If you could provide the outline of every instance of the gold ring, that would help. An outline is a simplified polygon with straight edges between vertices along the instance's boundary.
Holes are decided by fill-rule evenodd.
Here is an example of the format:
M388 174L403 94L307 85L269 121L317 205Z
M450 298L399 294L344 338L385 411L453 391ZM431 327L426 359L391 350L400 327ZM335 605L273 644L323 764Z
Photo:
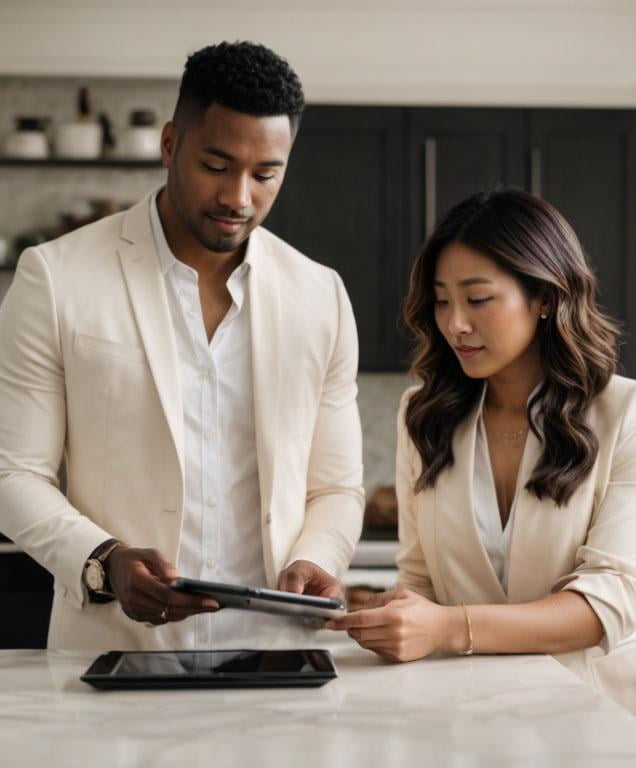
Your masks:
M168 617L169 605L166 605L162 611L160 615L160 617L163 622L167 622L168 621Z

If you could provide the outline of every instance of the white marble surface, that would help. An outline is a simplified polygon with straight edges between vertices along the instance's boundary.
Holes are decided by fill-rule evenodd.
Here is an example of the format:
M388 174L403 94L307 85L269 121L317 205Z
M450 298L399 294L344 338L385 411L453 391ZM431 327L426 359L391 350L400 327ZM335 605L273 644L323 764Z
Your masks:
M330 644L340 676L320 689L305 689L97 692L77 679L95 655L85 652L0 651L0 764L7 768L46 766L50 768L138 768L142 766L174 766L186 768L236 766L324 768L347 768L383 766L448 768L501 767L610 768L636 765L636 719L583 683L548 656L445 658L400 665L387 664L345 639Z

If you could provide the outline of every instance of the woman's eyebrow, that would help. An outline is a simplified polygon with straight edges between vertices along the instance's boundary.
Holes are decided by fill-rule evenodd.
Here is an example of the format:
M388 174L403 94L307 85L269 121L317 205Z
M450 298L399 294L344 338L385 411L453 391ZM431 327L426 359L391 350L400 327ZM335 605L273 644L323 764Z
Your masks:
M468 278L460 281L458 285L462 287L478 284L493 284L493 281L486 278L478 277ZM445 283L439 280L435 280L433 285L440 287L446 287Z

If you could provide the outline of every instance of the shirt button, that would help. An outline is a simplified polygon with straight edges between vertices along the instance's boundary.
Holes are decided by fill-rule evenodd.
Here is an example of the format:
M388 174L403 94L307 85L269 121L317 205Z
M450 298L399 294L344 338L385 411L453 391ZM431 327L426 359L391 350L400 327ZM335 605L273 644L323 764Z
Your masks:
M216 499L212 496L209 496L207 499L207 505L210 507L215 507L217 502L216 503Z
M266 516L265 521L267 525L271 524L271 514L268 513Z
M211 377L213 373L211 369L207 368L206 368L201 371L201 373L202 377L207 379Z
M209 568L214 568L215 566L215 560L211 557L206 560L206 563Z
M199 638L198 637L200 643L206 643L208 639L209 638L205 635L200 635Z
M204 436L206 440L211 440L214 434L214 430L213 429L209 429L205 431Z

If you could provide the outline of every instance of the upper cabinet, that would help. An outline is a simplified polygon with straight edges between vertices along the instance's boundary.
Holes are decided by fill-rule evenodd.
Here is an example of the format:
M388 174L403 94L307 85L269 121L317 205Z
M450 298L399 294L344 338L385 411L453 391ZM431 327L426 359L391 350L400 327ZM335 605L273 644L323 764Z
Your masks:
M420 245L438 220L461 200L479 190L488 190L497 184L524 186L524 111L512 109L413 109L408 112L408 144L407 182L409 191L409 254L414 257Z
M599 302L623 322L626 336L622 359L626 371L636 376L636 347L633 340L636 323L633 298L636 294L636 221L634 215L636 203L636 112L621 110L533 110L529 116L529 188L556 206L572 225L599 278Z
M410 350L400 326L401 307L408 288L409 269L421 244L438 219L469 194L502 184L531 190L556 206L573 225L600 280L599 301L624 323L626 333L622 359L625 373L636 376L636 314L631 299L636 293L636 217L630 214L636 206L636 112L624 110L592 110L346 107L309 107L293 152L286 182L267 225L309 256L336 269L342 275L352 300L360 334L360 370L394 370L406 367Z
M265 225L313 259L336 269L343 278L353 305L359 332L361 368L368 370L391 370L405 364L405 348L397 327L399 308L404 290L406 216L404 202L403 110L390 108L316 107L307 108L292 154L286 178L278 200Z

